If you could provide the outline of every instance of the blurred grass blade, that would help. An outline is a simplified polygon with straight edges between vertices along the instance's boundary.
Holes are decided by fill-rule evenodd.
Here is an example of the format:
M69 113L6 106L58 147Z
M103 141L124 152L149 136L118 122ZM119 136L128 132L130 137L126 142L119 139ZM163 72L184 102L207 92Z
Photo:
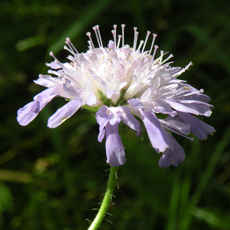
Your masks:
M220 62L229 73L230 73L230 64L229 66L230 61L230 57L224 53L224 51L216 44L202 28L196 25L192 24L185 27L186 32L187 31L200 41L207 47L211 50L216 57L216 58L220 60Z
M176 221L178 210L179 199L180 197L181 184L179 180L179 173L177 173L174 178L174 180L172 192L170 203L169 210L169 214L167 222L167 226L166 230L172 230L176 229Z
M110 4L113 1L111 0L101 0L99 1L98 1L94 4L92 4L91 8L90 8L82 14L82 17L78 18L65 30L53 44L49 47L48 52L52 51L55 53L57 53L63 48L64 44L66 38L69 37L72 39L76 38L79 34L81 34L85 27L93 22L98 15L102 13Z
M207 185L208 181L209 180L218 161L222 153L230 141L230 126L229 126L216 148L212 156L206 169L201 177L201 178L197 187L191 199L190 203L187 208L181 222L180 227L179 229L183 230L187 230L190 229L191 225L191 221L192 217L191 212L192 208L194 208L198 202L206 185Z
M207 210L194 207L192 211L194 216L195 216L199 219L206 222L207 223L215 229L230 229L229 215L226 215L226 213L218 213L213 210Z
M12 209L13 205L13 198L11 192L7 186L2 183L0 183L0 226L1 228L2 224L4 216L3 217L4 211Z
M46 42L46 37L43 35L38 35L36 36L27 38L23 40L19 40L16 45L16 49L19 51L24 51L30 48L32 48L36 46L40 45Z

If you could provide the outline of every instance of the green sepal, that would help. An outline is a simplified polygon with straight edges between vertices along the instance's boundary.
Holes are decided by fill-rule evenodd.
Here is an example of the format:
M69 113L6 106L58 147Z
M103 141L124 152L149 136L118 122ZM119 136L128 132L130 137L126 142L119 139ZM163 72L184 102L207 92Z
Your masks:
M99 96L99 100L105 105L109 107L114 106L114 105L111 99L109 99L105 96L101 90L98 90L97 92Z
M96 113L100 107L93 107L86 105L84 105L83 108L84 109L90 112Z

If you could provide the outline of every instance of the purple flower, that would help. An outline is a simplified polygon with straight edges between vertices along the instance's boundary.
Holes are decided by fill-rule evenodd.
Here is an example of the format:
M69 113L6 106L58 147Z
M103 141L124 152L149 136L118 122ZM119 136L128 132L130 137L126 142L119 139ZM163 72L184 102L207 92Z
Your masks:
M185 68L171 67L168 61L173 56L171 55L164 59L165 54L162 50L159 57L155 58L158 47L154 44L157 34L152 34L151 50L145 51L145 47L151 33L147 31L146 39L138 44L138 30L134 26L134 40L132 48L124 42L124 31L125 25L121 25L122 35L117 35L117 26L112 31L113 41L109 41L108 47L104 47L98 26L93 27L99 48L94 45L90 32L87 32L89 49L86 53L79 53L67 37L64 48L72 54L68 57L69 62L62 63L51 53L54 61L47 65L51 69L47 72L52 75L39 75L39 79L34 83L48 88L35 96L33 101L18 110L18 122L24 126L30 123L38 114L55 96L61 96L69 101L48 119L48 127L56 128L81 108L91 107L96 113L96 119L99 125L98 141L102 142L105 136L107 161L112 166L117 166L125 163L125 151L119 133L119 123L122 122L137 132L137 137L141 132L140 122L143 122L151 143L157 153L162 153L159 163L159 167L177 166L183 162L185 154L183 149L169 132L173 132L192 140L194 139L188 136L191 132L201 140L207 139L207 134L211 134L216 130L194 116L199 115L210 117L212 106L208 103L210 99L207 95L203 94L203 90L197 90L182 80L176 79L193 64L189 63ZM167 118L163 119L158 118L161 113Z

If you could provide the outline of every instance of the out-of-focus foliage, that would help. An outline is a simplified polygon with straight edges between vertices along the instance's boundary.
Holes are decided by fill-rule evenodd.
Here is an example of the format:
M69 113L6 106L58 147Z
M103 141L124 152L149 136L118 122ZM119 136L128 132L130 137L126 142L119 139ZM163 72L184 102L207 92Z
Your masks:
M46 107L32 123L25 127L19 126L16 120L16 110L30 101L42 88L33 84L39 73L46 74L47 68L44 63L53 60L47 55L51 49L63 63L67 55L62 49L66 36L70 38L80 52L87 51L87 38L85 33L92 30L92 26L99 24L105 45L112 37L111 30L113 24L126 24L126 43L133 44L133 26L137 26L142 40L146 37L146 29L158 34L156 42L160 48L174 54L175 66L184 66L191 60L194 65L180 77L197 88L204 88L206 94L211 96L214 109L212 117L202 119L216 128L217 132L206 141L191 141L177 137L187 153L185 162L177 168L172 167L165 169L158 167L159 155L154 152L146 136L143 142L128 133L121 134L126 151L127 163L120 168L118 184L113 201L116 205L112 205L109 210L112 216L108 214L101 229L168 230L211 229L230 230L230 164L229 159L230 125L229 121L230 113L230 2L226 0L215 1L211 0L198 1L166 0L162 1L120 0L92 0L88 1L52 0L2 0L0 4L0 101L1 105L0 142L0 228L7 230L63 230L86 229L89 225L87 220L92 220L97 212L91 208L98 208L106 185L109 167L105 162L105 145L97 142L98 126L93 115L84 111L80 111L58 128L51 130L46 127L47 118L66 102L57 97Z

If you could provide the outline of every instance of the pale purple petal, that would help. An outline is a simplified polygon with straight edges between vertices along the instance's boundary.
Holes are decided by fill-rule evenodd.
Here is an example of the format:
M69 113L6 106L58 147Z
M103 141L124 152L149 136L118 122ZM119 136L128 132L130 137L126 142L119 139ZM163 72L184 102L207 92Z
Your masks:
M121 107L109 107L107 112L108 116L109 122L111 125L116 125L114 124L120 123L121 119L119 109Z
M62 124L62 123L70 117L75 113L76 113L79 108L83 105L83 101L80 99L74 99L72 100L59 109L49 118L48 123L48 127L51 128L55 128Z
M172 142L170 146L170 149L172 153L172 165L177 167L177 166L183 162L185 158L185 154L184 150L180 144L170 135L171 138L170 138Z
M139 109L143 109L143 105L141 101L137 99L133 98L131 100L130 98L127 102L133 107Z
M111 99L113 95L114 94L118 91L117 90L109 89L106 90L106 95L108 99Z
M48 75L44 75L40 74L38 79L33 81L37 84L48 88L62 84L62 82L60 78L56 77L52 77Z
M190 124L191 126L191 130L198 139L202 140L206 140L208 134L211 134L216 131L213 127L209 125L195 117L189 114L178 112L178 116L187 124Z
M17 119L20 125L25 126L35 119L39 112L56 96L58 95L54 93L56 92L54 88L48 88L40 93L34 97L34 101L29 103L22 108L19 109Z
M34 101L29 103L22 108L19 109L17 113L18 114L17 119L20 125L25 126L31 122L31 121L35 119L38 114L40 110L39 109L39 103L38 101Z
M158 162L159 167L163 167L165 168L170 166L172 162L172 154L170 154L170 150L168 149L166 149L166 150L162 155Z
M111 166L111 167L123 165L124 164L126 160L125 156L124 147L121 141L118 131L118 124L112 125L110 125L109 122L106 126L106 146L107 164L108 162Z
M132 129L137 131L137 136L139 136L141 132L141 126L137 119L133 116L128 108L124 106L122 106L121 105L120 110L123 111L120 116L122 121L123 121L123 123L130 127Z
M204 102L196 101L179 101L167 100L169 99L165 100L171 107L178 111L182 112L191 113L197 115L199 115L210 116L212 112L210 108L211 105L208 104Z
M58 69L62 68L62 66L56 62L52 62L50 63L46 63L47 66L53 69Z
M98 141L101 142L102 142L103 139L105 135L105 127L107 124L109 120L108 119L107 110L108 110L107 106L104 106L103 104L103 106L99 108L95 116L98 124L99 124L99 130Z
M185 154L183 149L179 143L173 138L171 134L168 133L168 138L169 138L171 143L170 144L170 148L165 150L165 151L162 155L158 163L160 167L169 167L171 164L176 167L183 162L185 158Z
M170 142L164 130L163 130L159 121L155 114L153 114L149 112L143 112L143 119L142 119L145 126L151 143L153 147L158 153L160 152L164 152L169 146Z
M87 97L86 101L87 105L91 106L96 104L98 101L93 92L92 91L88 97Z
M179 121L179 118L177 117L168 117L165 119L161 119L160 121L164 127L172 131L177 133L178 131L180 134L187 135L189 134L191 130L191 126L190 124Z
M163 101L155 99L152 100L154 106L152 106L153 111L156 113L168 114L169 115L172 117L176 116L176 111L173 111L169 105Z

